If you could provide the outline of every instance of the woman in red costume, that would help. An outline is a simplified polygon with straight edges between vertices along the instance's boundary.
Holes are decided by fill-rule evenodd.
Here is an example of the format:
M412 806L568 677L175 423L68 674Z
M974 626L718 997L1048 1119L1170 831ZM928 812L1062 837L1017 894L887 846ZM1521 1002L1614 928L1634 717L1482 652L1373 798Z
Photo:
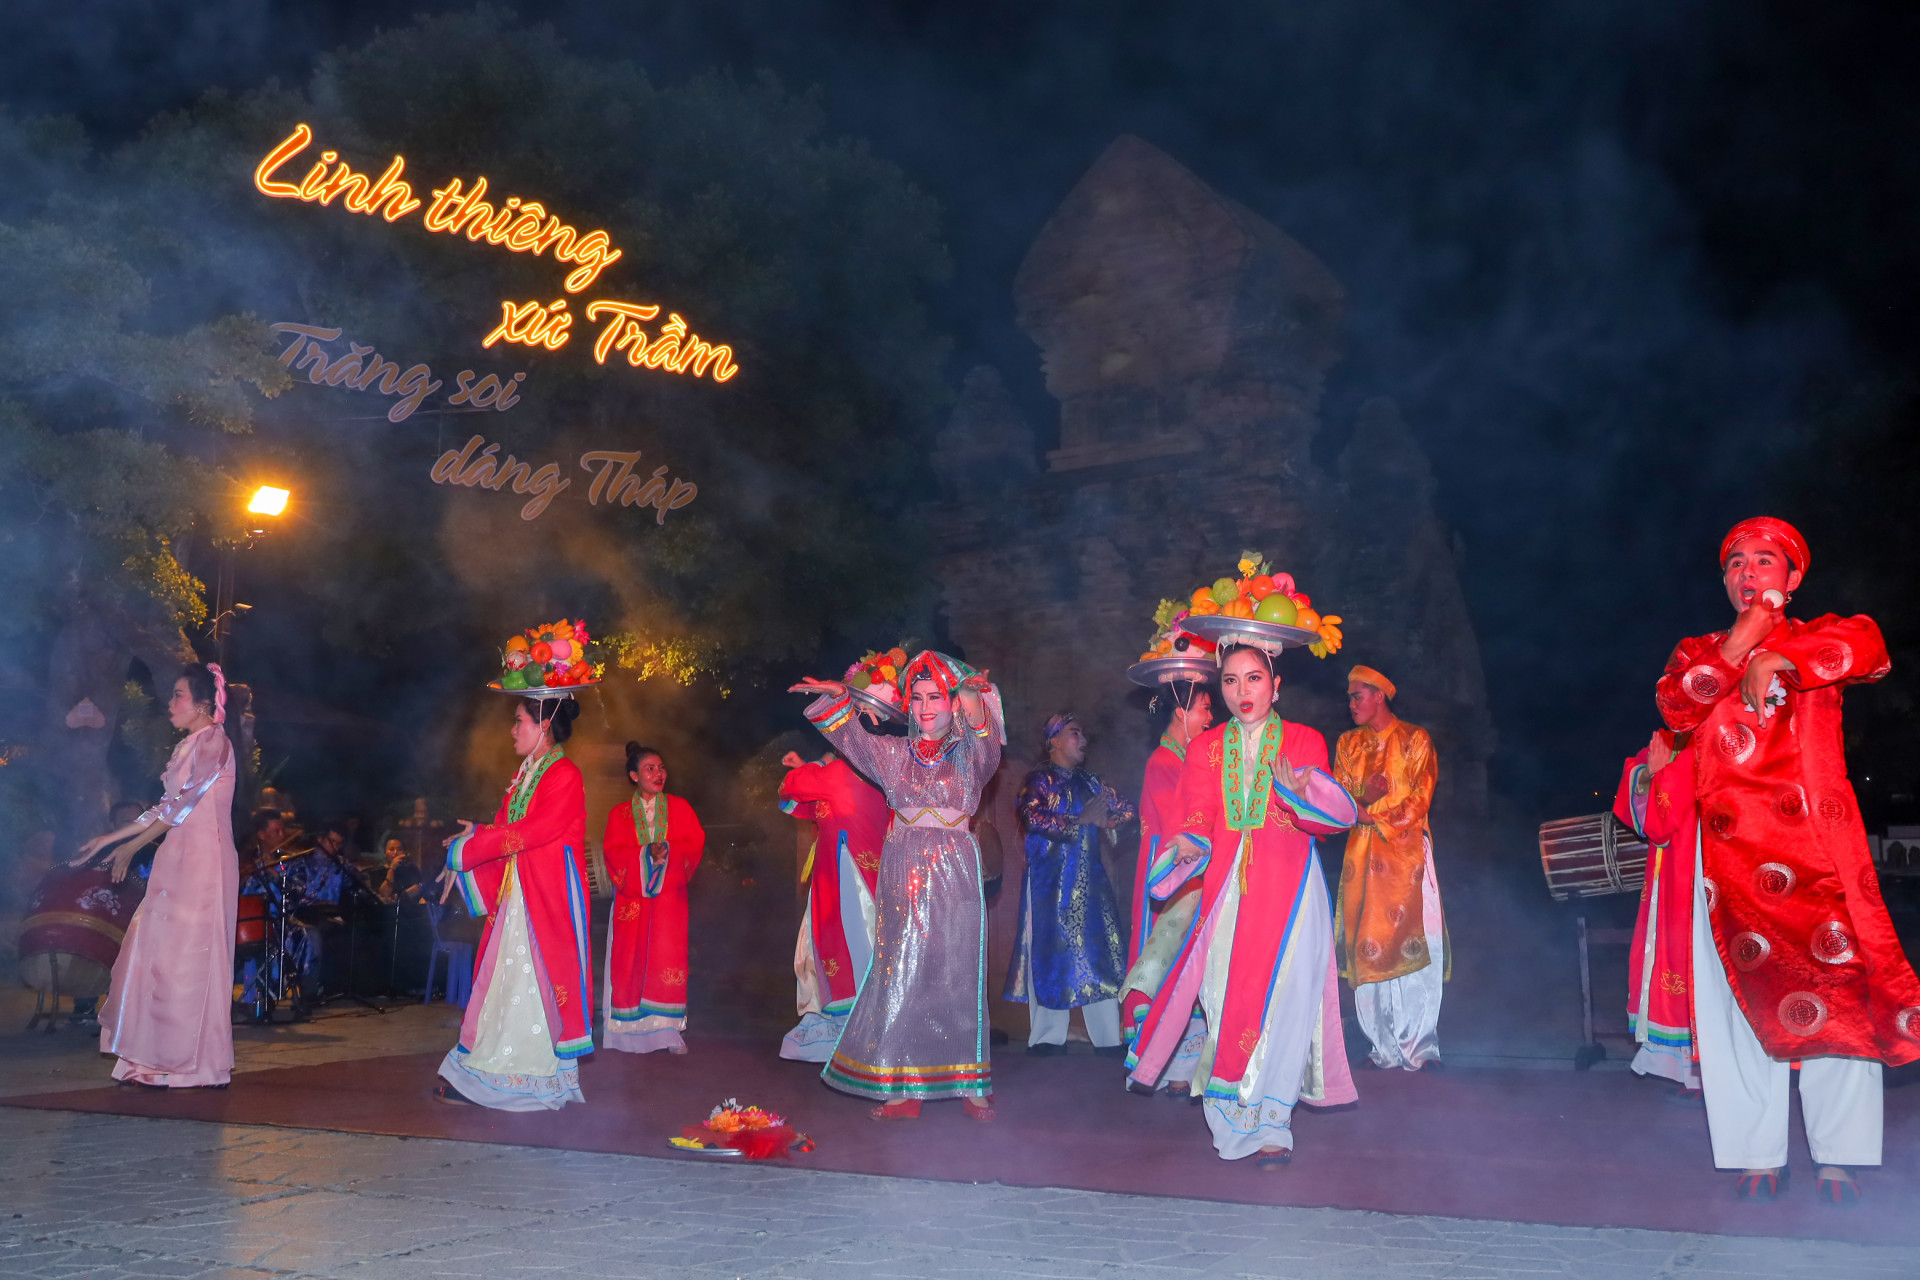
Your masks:
M616 888L608 946L605 1047L635 1054L664 1050L679 1056L688 1052L682 1034L686 1026L688 970L688 886L704 852L706 834L694 810L683 798L666 794L667 770L660 752L629 741L626 748L628 774L636 789L632 798L609 811L603 843L606 866Z
M1629 956L1628 1023L1639 1047L1630 1067L1638 1074L1662 1076L1679 1086L1678 1100L1699 1103L1700 1080L1694 1045L1692 1002L1693 896L1697 856L1693 758L1687 735L1657 730L1647 748L1626 763L1614 807L1615 816L1648 841L1649 853L1633 943Z
M561 750L579 710L570 693L556 692L516 699L512 735L515 750L523 759L492 824L461 823L462 830L447 841L448 863L473 915L487 917L459 1041L441 1063L437 1100L514 1111L556 1110L570 1102L583 1102L576 1059L593 1048L585 863L585 796L581 772Z
M1744 1198L1771 1199L1786 1184L1790 1064L1799 1061L1802 1110L1822 1200L1840 1204L1860 1196L1848 1167L1882 1163L1882 1068L1920 1059L1920 983L1904 956L1882 901L1843 754L1841 712L1845 687L1882 678L1891 667L1878 627L1867 616L1789 619L1783 611L1810 565L1806 540L1786 522L1761 517L1734 526L1720 548L1724 585L1736 617L1731 629L1681 641L1657 686L1657 705L1671 731L1692 733L1700 848L1694 912L1694 1002L1700 1070L1716 1166L1743 1170L1737 1187Z
M1150 756L1144 773L1139 810L1141 841L1134 881L1127 974L1122 985L1121 1012L1130 1065L1137 1065L1138 1026L1186 941L1197 913L1200 887L1198 878L1191 879L1166 900L1156 900L1148 889L1155 863L1170 852L1186 815L1180 806L1179 788L1189 744L1212 725L1213 702L1208 686L1190 679L1163 684L1153 700L1156 708L1164 701L1171 712L1159 745ZM1196 1008L1186 1037L1167 1069L1166 1097L1187 1097L1191 1076L1204 1040L1204 1021Z
M1353 797L1331 777L1325 740L1315 729L1280 718L1272 654L1252 646L1221 647L1220 690L1231 719L1191 742L1181 778L1180 807L1185 813L1172 855L1156 866L1151 892L1164 899L1195 874L1203 875L1199 921L1144 1021L1132 1083L1154 1088L1185 1037L1196 1001L1204 1011L1208 1031L1190 1091L1200 1096L1217 1151L1224 1160L1256 1156L1260 1168L1287 1164L1294 1144L1290 1123L1295 1104L1334 1105L1357 1100L1344 1051L1334 959L1331 903L1313 838L1350 829L1358 815Z
M872 959L880 855L892 816L884 796L833 751L812 764L790 751L781 762L790 770L779 789L781 810L814 826L815 838L803 876L810 892L795 953L800 1023L783 1038L779 1056L790 1060L825 1063L830 1059Z

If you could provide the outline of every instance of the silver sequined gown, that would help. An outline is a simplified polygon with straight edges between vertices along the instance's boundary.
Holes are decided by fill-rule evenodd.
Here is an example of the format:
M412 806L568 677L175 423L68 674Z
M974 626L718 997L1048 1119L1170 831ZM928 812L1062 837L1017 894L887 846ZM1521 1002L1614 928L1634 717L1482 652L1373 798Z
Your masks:
M904 825L897 816L884 843L878 877L876 932L872 965L823 1077L832 1088L882 1100L989 1096L992 1092L984 995L986 930L978 845L965 819L955 827ZM941 757L931 765L918 757L908 739L870 734L855 722L843 698L822 697L807 708L808 717L850 763L883 791L896 816L933 808L972 815L999 762L1001 725L991 704L985 733L969 731L959 719Z

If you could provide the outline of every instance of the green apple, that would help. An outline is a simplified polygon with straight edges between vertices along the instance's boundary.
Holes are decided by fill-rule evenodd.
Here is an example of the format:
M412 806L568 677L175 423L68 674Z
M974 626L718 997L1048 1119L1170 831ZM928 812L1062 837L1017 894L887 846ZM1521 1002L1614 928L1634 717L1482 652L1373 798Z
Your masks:
M1257 604L1254 611L1255 620L1290 626L1295 624L1298 616L1297 605L1287 596L1276 591Z
M500 687L505 690L521 690L527 688L525 670L509 670L500 677Z

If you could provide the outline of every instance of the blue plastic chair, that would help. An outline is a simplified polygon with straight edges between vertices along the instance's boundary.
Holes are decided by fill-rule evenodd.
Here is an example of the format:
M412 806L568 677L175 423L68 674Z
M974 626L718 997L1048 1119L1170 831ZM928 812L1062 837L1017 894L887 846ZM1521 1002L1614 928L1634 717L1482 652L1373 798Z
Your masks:
M441 939L438 926L448 909L444 904L426 903L426 912L433 944L422 1002L430 1004L436 968L442 956L446 957L446 1002L464 1010L469 1001L474 963L474 947L469 943Z

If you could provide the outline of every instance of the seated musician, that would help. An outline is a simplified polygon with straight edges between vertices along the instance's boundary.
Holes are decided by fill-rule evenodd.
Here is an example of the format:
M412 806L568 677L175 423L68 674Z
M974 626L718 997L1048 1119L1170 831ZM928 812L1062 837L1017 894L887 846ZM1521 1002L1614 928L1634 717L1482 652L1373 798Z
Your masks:
M385 874L378 887L378 893L383 902L403 902L417 904L424 900L423 874L409 856L400 837L392 834L384 843Z

